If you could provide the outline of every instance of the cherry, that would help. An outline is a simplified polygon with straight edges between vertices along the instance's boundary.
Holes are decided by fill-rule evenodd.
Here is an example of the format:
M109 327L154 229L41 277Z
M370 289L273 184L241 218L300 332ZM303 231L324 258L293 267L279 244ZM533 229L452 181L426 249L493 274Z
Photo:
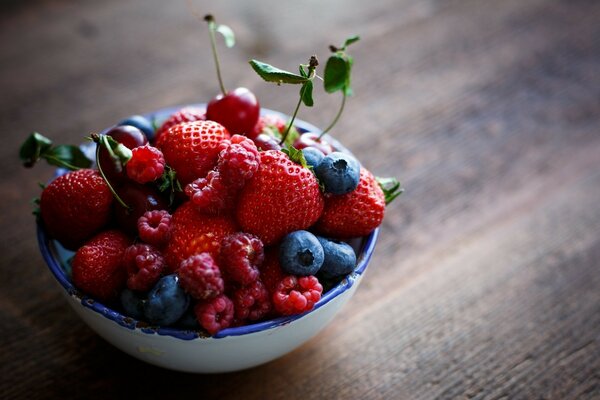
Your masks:
M250 135L259 119L260 107L259 103L255 95L246 88L241 87L224 94L220 94L208 103L206 114L208 119L219 123L225 127L231 135L237 134Z
M294 143L294 147L297 149L301 149L309 147L313 147L319 150L326 155L334 151L333 146L329 143L323 138L320 138L319 134L311 132L306 132L301 135Z
M141 130L133 126L127 125L117 126L109 130L106 135L110 136L115 140L130 149L147 144L148 140L147 138ZM99 154L98 161L101 165L102 169L108 180L115 183L128 181L127 175L124 167L117 161L111 157L106 148L102 147Z
M146 211L157 210L166 210L168 207L168 203L154 187L132 183L118 187L116 191L119 196L129 208L124 207L118 203L115 203L115 210L114 208L115 219L120 228L132 235L136 235L137 231L137 221Z
M265 133L261 133L255 138L253 140L257 148L263 151L270 150L281 150L281 147L279 143L279 140Z

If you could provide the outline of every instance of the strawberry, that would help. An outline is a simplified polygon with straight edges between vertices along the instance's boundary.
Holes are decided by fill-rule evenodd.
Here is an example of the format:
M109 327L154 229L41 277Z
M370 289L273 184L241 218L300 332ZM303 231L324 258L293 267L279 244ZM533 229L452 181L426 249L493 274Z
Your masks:
M72 266L72 278L75 285L87 294L104 301L114 300L125 286L127 275L123 260L125 251L132 241L124 234L116 229L102 232L95 236L78 249L73 259Z
M162 151L167 164L176 171L180 183L184 186L198 178L204 178L207 174L217 163L220 141L231 138L228 131L221 125L213 121L197 121L183 123L173 126L163 133L158 146Z
M323 210L324 202L317 180L310 170L293 162L284 152L273 150L260 152L260 167L241 192L239 197L236 217L239 224L244 232L251 233L259 237L265 245L274 244L287 234L294 231L308 228L318 220Z
M386 202L389 202L399 195L398 186L393 189L394 193L384 192L374 175L363 167L361 171L358 186L354 191L343 195L328 195L325 199L325 209L314 229L326 236L341 238L349 238L367 235L380 225L384 216Z
M169 271L174 272L179 268L182 261L193 255L199 254L203 252L208 252L214 258L218 260L222 239L238 230L234 220L229 216L213 216L200 213L196 208L193 203L188 201L182 205L174 212L171 222L171 238L165 250L164 255Z
M57 240L65 247L72 250L76 249L109 222L113 197L109 188L101 176L97 171L89 169L80 169L58 177L47 186L42 192L40 202L40 213L46 229L50 236Z
M163 133L173 126L185 122L191 122L201 120L206 120L206 110L202 108L190 106L191 107L185 107L177 111L168 117L163 123L157 131L155 137L155 142L158 146L160 142L160 139Z

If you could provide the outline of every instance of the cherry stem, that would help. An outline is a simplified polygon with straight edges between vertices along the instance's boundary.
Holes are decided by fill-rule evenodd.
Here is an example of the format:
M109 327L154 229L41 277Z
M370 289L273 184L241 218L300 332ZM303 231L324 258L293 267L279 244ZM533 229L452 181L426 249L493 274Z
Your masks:
M110 183L105 174L101 166L100 159L99 154L100 156L100 148L104 145L100 135L95 133L91 135L91 139L96 143L96 152L95 154L97 167L102 177L106 183L109 189L118 203L126 209L131 210L132 208L127 205L120 197L116 192Z
M213 16L209 14L204 17L204 20L208 23L210 40L212 52L216 68L217 75L221 92L224 96L228 93L225 88L221 74L219 58L218 58L216 46L215 28L215 21Z
M345 91L343 91L343 96L340 108L339 109L337 114L334 119L328 127L324 130L322 132L319 136L318 139L320 139L335 126L343 112L347 96Z

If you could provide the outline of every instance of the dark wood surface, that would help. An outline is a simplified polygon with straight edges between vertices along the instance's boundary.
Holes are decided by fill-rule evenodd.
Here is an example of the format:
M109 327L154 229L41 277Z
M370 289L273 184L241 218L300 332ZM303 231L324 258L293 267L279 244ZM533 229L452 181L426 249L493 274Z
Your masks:
M177 104L205 101L218 92L205 26L191 16L185 1L54 1L4 2L0 19L0 94L1 170L0 399L157 397L323 399L465 399L600 399L600 1L511 0L279 2L274 0L250 2L194 2L201 13L211 12L238 33L235 49L221 51L227 86L248 86L266 107L292 112L298 88L269 86L258 79L245 62L254 57L291 70L314 52L324 61L328 45L357 32L363 39L353 47L355 94L334 133L377 175L400 177L407 192L388 209L375 256L359 290L335 321L315 338L293 352L266 365L236 373L208 376L176 373L147 365L123 354L95 335L67 306L38 252L29 200L39 192L35 181L45 182L52 174L50 167L20 168L16 148L29 131L37 130L61 142L74 143L128 115ZM315 109L302 109L300 117L323 127L333 117L339 98L317 92Z

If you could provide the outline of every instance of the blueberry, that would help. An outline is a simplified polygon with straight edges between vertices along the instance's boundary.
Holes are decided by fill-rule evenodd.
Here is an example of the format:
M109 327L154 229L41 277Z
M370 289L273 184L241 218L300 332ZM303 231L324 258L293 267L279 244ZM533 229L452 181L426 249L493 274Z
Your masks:
M192 304L188 309L178 321L177 320L176 326L180 327L184 329L196 330L201 328L201 327L194 312L194 308Z
M356 265L356 255L353 248L347 243L320 237L316 237L324 249L324 261L319 273L324 277L328 279L333 278L338 278L352 272Z
M324 154L319 150L313 147L307 147L302 149L302 152L308 165L313 167L313 169L317 167L320 164L324 157Z
M146 118L140 115L134 115L125 119L118 123L119 126L126 125L133 126L137 128L143 132L148 140L148 141L152 141L154 137L155 130L151 122Z
M358 186L360 175L360 165L354 157L345 153L337 152L333 152L323 158L323 159L315 169L316 176L324 186L325 192L339 195L351 192Z
M159 325L169 325L174 323L181 318L186 311L190 302L189 297L179 285L177 276L174 274L165 276L158 281L154 288L150 290L144 309L144 314L148 322Z
M316 274L323 264L324 254L322 247L315 235L307 231L300 230L291 233L285 236L280 245L279 258L283 271L289 274L304 276Z
M121 291L120 300L122 306L125 311L126 315L136 319L144 319L144 308L146 300L145 298L128 289Z

